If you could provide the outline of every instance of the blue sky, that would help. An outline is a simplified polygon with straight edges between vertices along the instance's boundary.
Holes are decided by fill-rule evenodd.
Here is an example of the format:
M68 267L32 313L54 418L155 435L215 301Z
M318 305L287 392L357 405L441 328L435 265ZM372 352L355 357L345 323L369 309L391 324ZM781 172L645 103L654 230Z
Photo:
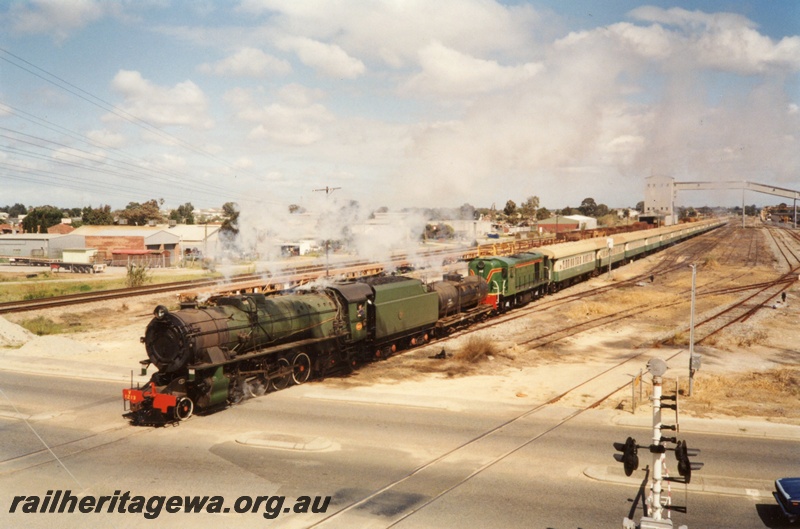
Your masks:
M129 202L163 198L167 207L191 201L196 207L214 207L233 200L247 208L283 210L288 203L313 207L322 197L313 190L333 185L335 200L358 201L363 209L503 204L537 195L549 209L578 205L586 196L613 207L632 206L643 198L644 177L661 173L683 180L748 180L797 189L800 185L800 1L595 2L458 0L386 2L367 0L316 1L244 0L237 2L148 0L38 0L0 3L0 204L122 207ZM740 193L680 197L684 204L739 204ZM771 198L752 196L747 203L772 203Z

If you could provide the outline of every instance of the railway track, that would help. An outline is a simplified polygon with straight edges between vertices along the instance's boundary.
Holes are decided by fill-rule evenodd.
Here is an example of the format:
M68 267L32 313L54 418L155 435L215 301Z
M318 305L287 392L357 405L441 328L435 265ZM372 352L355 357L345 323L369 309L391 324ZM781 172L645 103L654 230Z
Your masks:
M100 291L88 292L28 300L13 301L0 303L0 314L22 312L59 307L138 296L177 292L183 292L188 290L211 289L218 291L234 290L255 281L262 283L266 281L281 282L289 282L293 276L312 277L318 277L325 274L325 265L314 264L301 266L288 267L283 270L283 275L273 278L269 273L252 273L236 275L228 279L198 279ZM363 261L353 262L353 266L357 263L364 263Z
M225 283L217 279L210 280L206 279L200 279L128 288L91 292L79 293L48 298L6 302L0 303L0 314L19 312L58 307L144 295L158 294L182 290L189 288L196 288ZM244 277L252 279L254 275L250 274Z

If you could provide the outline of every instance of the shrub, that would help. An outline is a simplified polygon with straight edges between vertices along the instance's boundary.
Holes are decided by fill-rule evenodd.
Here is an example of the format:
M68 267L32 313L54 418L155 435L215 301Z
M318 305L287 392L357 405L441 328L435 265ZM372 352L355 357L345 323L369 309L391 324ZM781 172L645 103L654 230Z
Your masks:
M126 285L132 288L141 286L152 280L147 267L131 263L127 265Z
M454 359L458 361L470 363L477 363L485 360L489 357L497 356L498 348L496 344L488 338L479 336L472 336L462 348L454 355Z

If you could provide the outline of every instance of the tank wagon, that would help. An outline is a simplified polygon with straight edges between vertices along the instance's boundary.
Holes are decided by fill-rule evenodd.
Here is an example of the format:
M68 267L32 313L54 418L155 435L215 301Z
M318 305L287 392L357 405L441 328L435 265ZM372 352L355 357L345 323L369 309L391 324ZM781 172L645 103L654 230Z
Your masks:
M487 294L486 283L455 275L429 286L416 279L392 276L331 285L321 289L278 296L251 294L212 297L204 304L171 311L162 306L157 307L142 339L148 358L141 362L145 371L151 364L157 368L147 385L122 390L128 418L135 425L161 425L189 418L194 413L219 409L244 398L276 390L342 369L351 369L359 363L388 356L401 349L427 342L431 338L486 315L477 305Z

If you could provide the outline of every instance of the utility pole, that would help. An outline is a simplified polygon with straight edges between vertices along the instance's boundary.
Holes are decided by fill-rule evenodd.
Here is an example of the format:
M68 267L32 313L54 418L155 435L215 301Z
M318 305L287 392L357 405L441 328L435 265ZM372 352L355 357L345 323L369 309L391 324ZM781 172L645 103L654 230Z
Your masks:
M329 275L329 257L330 239L326 238L325 242L325 246L326 256L325 263L326 277L330 276ZM339 187L330 187L326 186L325 188L315 189L312 191L316 192L325 191L326 197L336 190L342 189Z
M743 185L742 192L742 226L743 230L746 226L745 225L745 190Z
M695 308L696 290L696 264L689 265L692 269L692 284L691 297L690 320L690 344L689 375L689 385L688 396L692 396L693 390L694 374L700 368L701 356L694 353Z

